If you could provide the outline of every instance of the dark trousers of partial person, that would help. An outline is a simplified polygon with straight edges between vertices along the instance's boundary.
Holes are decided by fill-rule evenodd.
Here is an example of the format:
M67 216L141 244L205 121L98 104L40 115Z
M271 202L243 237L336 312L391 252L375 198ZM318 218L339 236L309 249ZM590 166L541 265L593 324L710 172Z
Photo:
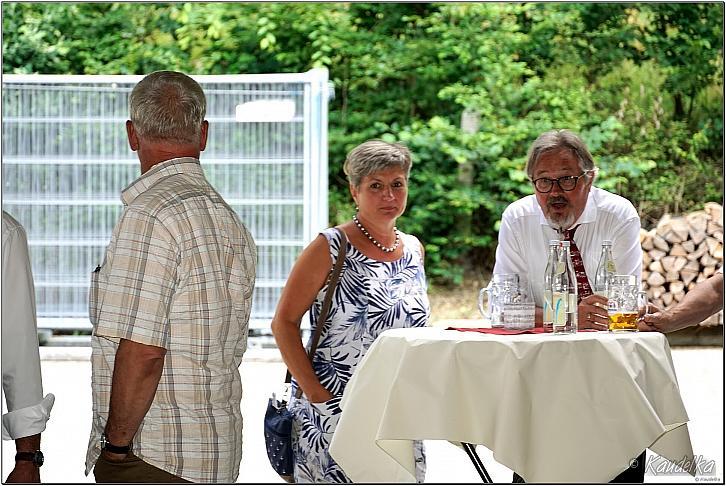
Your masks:
M94 476L97 483L190 483L190 482L178 476L174 475L147 463L130 452L124 460L117 462L112 462L104 459L103 455L100 456L93 470Z
M645 451L632 461L630 467L608 482L610 483L643 483L644 479L645 467L646 453ZM524 479L515 472L514 471L512 483L525 483Z

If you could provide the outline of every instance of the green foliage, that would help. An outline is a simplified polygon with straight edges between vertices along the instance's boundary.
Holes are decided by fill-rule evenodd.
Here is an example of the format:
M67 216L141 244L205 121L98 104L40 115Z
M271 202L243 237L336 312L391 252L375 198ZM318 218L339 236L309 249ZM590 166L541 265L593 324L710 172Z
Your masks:
M326 66L336 89L329 116L330 210L332 224L350 219L353 209L342 167L346 153L360 142L373 137L406 142L414 154L408 209L398 226L419 236L427 251L427 272L437 283L460 283L465 269L491 270L500 214L507 205L533 190L522 170L529 145L543 130L566 127L582 134L600 167L597 185L628 197L635 204L647 226L666 212L689 211L709 200L723 199L723 3L423 3L3 3L3 72L91 74L143 73L162 68L201 74L280 72L298 72ZM478 129L461 129L461 116L463 112L478 114Z

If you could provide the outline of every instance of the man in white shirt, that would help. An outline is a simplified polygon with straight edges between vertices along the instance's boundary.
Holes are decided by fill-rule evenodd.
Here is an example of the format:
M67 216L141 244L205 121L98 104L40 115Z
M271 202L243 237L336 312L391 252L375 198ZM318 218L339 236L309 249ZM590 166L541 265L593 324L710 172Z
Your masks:
M544 273L548 257L548 241L562 238L566 230L574 231L573 240L579 251L590 288L593 286L603 240L611 240L616 273L634 275L640 281L642 262L642 251L639 238L640 220L636 210L627 199L593 186L597 171L592 157L582 140L570 130L553 130L541 134L530 148L526 169L527 175L533 183L535 194L523 198L509 205L502 215L494 273L516 273L525 275L529 281L537 307L536 322L541 326L544 283ZM578 306L578 329L608 329L607 298L595 294L583 297Z
M631 203L624 198L592 186L597 172L592 156L580 138L570 130L551 130L540 135L529 149L526 172L534 187L535 194L523 198L509 205L502 215L494 273L516 273L525 275L531 285L537 307L536 321L541 327L544 277L549 239L570 239L572 250L574 242L580 262L573 255L573 265L578 276L579 303L578 308L578 329L608 329L607 298L594 294L587 295L592 289L603 240L610 240L617 273L635 275L640 282L642 255L639 237L640 221L637 212ZM642 483L644 479L645 451L640 456L624 466L625 470L611 481L617 483ZM515 472L513 482L524 482Z
M4 210L2 216L2 385L8 412L2 415L2 435L4 440L16 440L16 460L14 468L5 481L9 483L40 483L39 469L43 462L43 456L40 447L41 432L45 429L54 401L54 396L50 394L43 398L35 309L34 287L25 232L22 226Z

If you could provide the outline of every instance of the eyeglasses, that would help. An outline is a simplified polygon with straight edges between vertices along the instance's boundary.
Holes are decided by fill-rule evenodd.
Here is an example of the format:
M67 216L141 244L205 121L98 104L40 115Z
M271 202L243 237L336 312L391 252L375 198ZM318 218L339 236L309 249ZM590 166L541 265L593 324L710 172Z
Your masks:
M532 181L537 191L541 193L550 193L556 182L562 191L571 191L575 189L580 178L593 171L591 170L582 172L579 176L565 176L555 179L542 177Z

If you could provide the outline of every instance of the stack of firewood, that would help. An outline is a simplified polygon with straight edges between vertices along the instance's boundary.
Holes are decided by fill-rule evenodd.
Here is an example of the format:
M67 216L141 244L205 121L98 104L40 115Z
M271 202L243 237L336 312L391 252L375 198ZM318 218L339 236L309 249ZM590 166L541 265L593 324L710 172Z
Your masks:
M667 308L681 301L687 292L697 284L715 273L723 265L723 209L721 204L710 202L705 204L703 210L676 217L667 214L663 216L656 226L649 231L641 229L640 239L643 252L643 269L642 274L643 288L647 293L650 301L662 308ZM708 320L718 323L721 319L717 318Z

